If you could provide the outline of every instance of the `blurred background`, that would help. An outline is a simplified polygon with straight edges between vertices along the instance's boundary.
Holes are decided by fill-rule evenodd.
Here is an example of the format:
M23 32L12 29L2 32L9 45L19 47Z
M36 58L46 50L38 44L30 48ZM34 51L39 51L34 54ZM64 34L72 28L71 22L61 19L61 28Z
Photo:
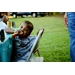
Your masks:
M35 17L41 16L41 17L54 15L60 15L58 16L62 15L61 16L65 13L63 12L0 12L0 16L4 16L2 15L6 14L10 17L8 18L17 18L19 16L23 17L22 18L27 16L30 17L30 16Z
M44 57L44 62L70 62L70 54L69 45L69 41L68 28L66 28L66 26L64 24L64 12L4 12L4 14L7 14L10 20L15 22L15 26L16 24L15 28L18 28L21 23L26 20L27 20L33 23L34 27L34 29L32 33L30 34L32 35L36 35L38 30L43 27L45 30L40 41L40 45L39 50L42 57ZM34 55L36 57L38 56L36 52ZM0 16L3 15L3 14L0 15ZM0 12L1 13L3 12Z

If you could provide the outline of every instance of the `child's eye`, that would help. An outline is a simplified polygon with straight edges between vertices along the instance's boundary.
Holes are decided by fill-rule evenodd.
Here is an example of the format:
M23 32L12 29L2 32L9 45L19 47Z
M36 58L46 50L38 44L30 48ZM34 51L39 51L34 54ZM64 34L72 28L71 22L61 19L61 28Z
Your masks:
M23 28L22 25L21 28Z
M26 28L25 31L28 31Z

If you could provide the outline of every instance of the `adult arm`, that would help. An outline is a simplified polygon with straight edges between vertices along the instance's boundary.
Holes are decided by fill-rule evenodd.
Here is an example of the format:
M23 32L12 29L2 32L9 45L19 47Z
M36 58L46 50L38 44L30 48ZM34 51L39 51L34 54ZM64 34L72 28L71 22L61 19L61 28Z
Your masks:
M64 23L67 28L68 26L68 22L67 13L65 11L64 19Z
M5 28L5 32L8 33L14 33L15 29L14 31L12 28Z

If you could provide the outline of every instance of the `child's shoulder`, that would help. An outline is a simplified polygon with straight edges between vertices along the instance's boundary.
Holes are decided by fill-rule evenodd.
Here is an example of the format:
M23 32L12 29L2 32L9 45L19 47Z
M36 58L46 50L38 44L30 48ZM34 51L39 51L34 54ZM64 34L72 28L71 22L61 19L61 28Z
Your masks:
M15 40L32 40L36 38L36 36L32 35L29 36L25 38L21 38L21 36L19 39L19 36L15 36Z
M26 38L31 39L33 39L37 37L33 35L32 35L31 35Z
M35 37L35 35L31 35L28 37Z

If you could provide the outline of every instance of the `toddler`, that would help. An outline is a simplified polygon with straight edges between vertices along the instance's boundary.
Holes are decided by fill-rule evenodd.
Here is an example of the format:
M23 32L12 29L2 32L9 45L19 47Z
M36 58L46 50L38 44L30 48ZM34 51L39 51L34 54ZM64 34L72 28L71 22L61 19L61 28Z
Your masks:
M19 62L26 61L29 54L32 46L36 37L37 36L31 35L30 35L33 29L33 24L31 22L27 21L23 21L19 27L19 29L13 32L15 33L10 36L13 38L14 38L13 48L12 55L12 61L17 62ZM14 36L14 34L15 34L15 35ZM31 57L32 57L32 56L31 55Z

